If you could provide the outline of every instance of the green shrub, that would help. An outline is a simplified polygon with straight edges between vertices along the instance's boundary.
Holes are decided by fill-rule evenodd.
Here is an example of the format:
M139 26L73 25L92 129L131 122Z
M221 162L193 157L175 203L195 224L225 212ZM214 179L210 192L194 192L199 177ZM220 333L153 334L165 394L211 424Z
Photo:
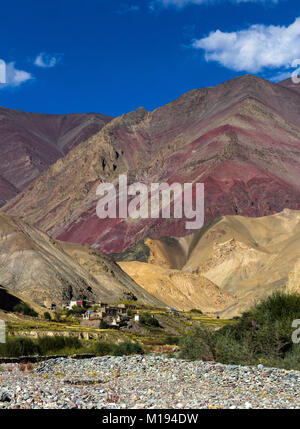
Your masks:
M71 315L79 316L85 313L86 311L87 310L80 306L73 306L75 307L71 307L73 308L67 311L67 317Z
M78 349L82 347L82 345L80 341L77 337L71 336L69 337L65 337L65 347L67 348L71 348Z
M56 336L50 337L52 336L43 336L38 339L38 347L41 355L46 355L50 353L55 353L64 349L77 349L81 348L81 343L77 337L72 337Z
M180 341L180 357L190 359L213 360L230 364L253 365L261 363L267 366L273 366L291 369L300 369L300 345L292 343L292 321L300 318L300 295L277 292L243 314L234 323L226 326L217 331L204 327L198 328Z
M119 344L115 346L113 353L114 356L130 355L135 354L144 354L144 351L140 344L131 342L127 341L129 342L124 342Z
M102 341L95 343L94 350L95 354L99 356L112 355L114 351L115 347L115 345L107 342Z
M194 360L200 359L203 360L214 360L216 356L216 342L213 330L209 327L205 326L195 328L193 332L184 337L179 341L180 353L179 357Z
M107 322L106 323L103 319L100 321L99 328L102 329L109 329L109 326Z
M20 303L15 306L14 305L13 312L14 312L29 316L34 317L38 317L38 313L33 310L28 304L24 303Z
M168 345L179 345L180 342L182 338L178 336L171 335L167 335L169 336L166 336L164 343Z
M100 341L102 342L97 342L94 347L94 352L99 356L111 355L115 356L119 356L135 354L144 354L144 351L140 344L139 344L135 342L129 342L129 341L118 344L113 344L106 342Z
M9 338L5 344L0 344L0 356L5 357L14 357L29 356L39 354L39 349L37 343L33 340L28 338L22 337L18 337L14 338Z
M61 320L61 314L59 312L55 312L54 317L54 321L59 323Z
M158 327L160 326L158 321L154 316L150 314L145 312L140 315L140 324L148 326Z
M51 316L49 312L45 312L44 314L44 318L49 321L51 321Z
M237 341L247 349L250 356L265 359L266 355L270 359L281 359L295 347L292 341L292 320L300 318L300 296L293 294L287 294L280 292L276 292L249 311L243 313L236 323L222 328L216 335L218 337L226 335L231 337L233 341Z
M9 338L5 344L0 344L0 356L7 357L15 357L37 355L46 355L50 353L54 354L65 349L78 349L82 347L81 343L77 337L70 337L56 336L52 337L48 336L43 336L45 337L41 337L37 340L30 339L25 337L21 337Z

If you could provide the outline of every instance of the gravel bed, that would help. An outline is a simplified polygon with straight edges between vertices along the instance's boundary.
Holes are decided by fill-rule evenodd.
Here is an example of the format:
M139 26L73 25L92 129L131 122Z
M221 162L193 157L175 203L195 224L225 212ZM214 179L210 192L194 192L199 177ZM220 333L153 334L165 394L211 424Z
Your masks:
M221 408L300 408L300 372L266 368L261 365L257 367L243 367L235 365L226 365L210 362L192 362L154 355L141 356L103 357L79 360L60 358L43 362L35 366L32 372L21 372L17 364L1 365L0 382L0 408L27 409L77 408L82 409L119 409L144 408L151 409L174 408L182 409Z

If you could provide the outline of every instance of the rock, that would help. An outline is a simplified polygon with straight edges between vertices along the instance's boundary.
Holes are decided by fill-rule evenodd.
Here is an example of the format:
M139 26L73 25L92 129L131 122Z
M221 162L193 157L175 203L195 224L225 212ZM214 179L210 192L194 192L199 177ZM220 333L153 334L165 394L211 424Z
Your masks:
M5 392L1 392L0 395L0 402L11 402L11 397Z
M300 408L300 372L279 370L274 368L265 368L260 372L257 367L244 367L236 365L225 365L212 362L189 362L178 359L170 359L165 356L150 355L141 358L137 356L117 357L99 357L77 361L73 359L54 359L38 364L32 373L23 373L17 370L7 371L4 363L1 375L3 385L8 387L0 392L0 409L107 409L160 409L165 408L188 409L213 409L226 408L230 409L281 408ZM121 369L120 377L113 376L117 366ZM100 384L91 384L94 379L107 381ZM68 375L64 377L71 382L66 384L64 378L58 375L64 373ZM77 383L83 379L87 384Z

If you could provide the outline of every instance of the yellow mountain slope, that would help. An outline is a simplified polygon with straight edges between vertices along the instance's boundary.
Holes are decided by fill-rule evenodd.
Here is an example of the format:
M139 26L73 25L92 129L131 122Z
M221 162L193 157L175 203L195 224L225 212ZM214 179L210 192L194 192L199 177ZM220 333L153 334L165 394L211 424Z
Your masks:
M177 270L182 276L193 275L193 289L187 289L183 280L173 291L184 305L187 310L195 303L194 307L207 311L208 307L207 302L202 296L210 296L210 307L214 307L215 295L208 290L204 294L203 290L207 287L204 283L204 279L219 288L220 292L227 294L219 308L215 307L222 317L231 317L239 314L276 290L300 291L300 211L284 210L283 212L270 216L258 218L248 218L240 216L225 216L189 236L178 238L154 240L146 240L145 244L150 248L150 254L148 261L148 268L144 270L132 267L130 262L124 262L120 265L127 272L140 284L154 295L158 294L157 288L160 288L159 295L165 297L164 302L168 303L169 286L157 275L157 281L153 280L157 271L156 264L168 271L169 278L173 270ZM149 281L149 270L153 272L153 279ZM172 296L172 301L175 305L176 297ZM185 300L180 296L189 296Z

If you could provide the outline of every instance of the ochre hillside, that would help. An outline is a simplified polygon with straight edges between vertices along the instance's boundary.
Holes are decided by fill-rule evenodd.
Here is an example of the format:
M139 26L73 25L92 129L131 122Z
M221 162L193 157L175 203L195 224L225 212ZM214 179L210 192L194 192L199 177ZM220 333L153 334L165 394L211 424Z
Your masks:
M231 317L239 314L276 290L286 290L300 292L300 212L286 209L282 213L260 218L248 218L240 216L225 216L213 222L205 228L188 236L177 239L146 240L145 244L149 249L147 258L148 264L137 262L120 262L121 267L127 272L140 284L150 292L158 296L166 296L165 302L175 306L176 300L186 309L192 308L197 303L200 309L208 310L206 301L202 298L204 290L209 299L211 306L216 302L215 294L216 289L212 289L212 284L220 289L220 294L227 294L220 303L222 317ZM176 282L170 287L173 278L181 278L180 285L176 286ZM193 286L187 285L187 279L192 280ZM168 282L162 280L168 276Z
M72 299L78 300L85 299L95 302L117 302L123 299L130 299L134 297L140 301L152 305L160 306L162 303L139 286L111 260L97 251L83 246L74 246L55 241L46 234L24 222L16 218L0 213L0 285L11 292L16 293L26 301L30 300L42 306L46 300L54 303L59 307L68 303Z

